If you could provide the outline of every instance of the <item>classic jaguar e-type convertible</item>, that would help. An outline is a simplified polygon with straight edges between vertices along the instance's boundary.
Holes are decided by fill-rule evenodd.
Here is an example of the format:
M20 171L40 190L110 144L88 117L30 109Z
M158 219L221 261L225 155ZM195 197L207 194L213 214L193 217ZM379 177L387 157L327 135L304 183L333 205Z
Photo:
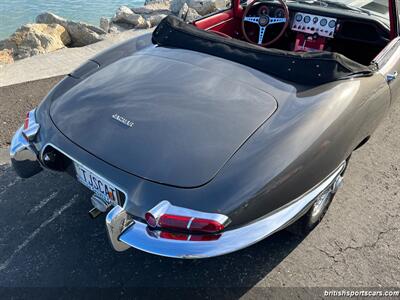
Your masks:
M94 193L91 199L94 207L90 212L93 217L107 211L106 225L111 243L115 250L122 251L132 247L158 255L181 258L200 258L217 256L245 248L288 226L298 232L309 232L320 222L342 182L347 163L353 151L366 142L400 92L400 87L396 80L400 57L399 20L395 0L336 1L328 0L256 0L250 3L234 0L229 8L188 23L174 16L167 16L152 33L129 40L98 55L67 76L53 89L36 109L29 112L22 127L15 134L10 148L12 164L21 177L30 177L44 169L69 173Z

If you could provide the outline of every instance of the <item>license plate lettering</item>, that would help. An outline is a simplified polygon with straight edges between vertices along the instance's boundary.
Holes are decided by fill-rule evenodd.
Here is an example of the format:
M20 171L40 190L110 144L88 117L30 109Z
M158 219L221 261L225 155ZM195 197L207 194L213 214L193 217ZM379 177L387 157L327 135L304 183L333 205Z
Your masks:
M78 181L80 182L104 200L111 204L116 205L118 204L118 200L117 189L110 183L106 180L95 174L94 174L89 170L75 162L75 167Z

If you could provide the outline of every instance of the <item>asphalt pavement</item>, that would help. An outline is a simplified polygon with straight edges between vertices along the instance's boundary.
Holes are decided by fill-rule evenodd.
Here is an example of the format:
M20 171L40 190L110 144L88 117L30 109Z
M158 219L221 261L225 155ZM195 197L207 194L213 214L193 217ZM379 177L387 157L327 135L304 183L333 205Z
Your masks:
M72 178L66 175L45 171L29 179L19 179L9 165L3 161L0 167L0 287L139 287L150 290L155 287L192 289L199 288L230 288L224 295L233 298L252 295L266 287L396 287L400 287L400 100L394 106L369 142L353 154L346 176L343 189L339 191L322 223L306 237L298 237L284 231L278 233L253 246L238 252L220 257L200 260L182 260L163 258L132 249L121 253L114 252L108 244L103 215L92 221L87 213L90 209L90 193ZM9 142L11 134L19 125L26 110L36 105L44 95L59 78L54 78L0 88L1 145L5 147Z

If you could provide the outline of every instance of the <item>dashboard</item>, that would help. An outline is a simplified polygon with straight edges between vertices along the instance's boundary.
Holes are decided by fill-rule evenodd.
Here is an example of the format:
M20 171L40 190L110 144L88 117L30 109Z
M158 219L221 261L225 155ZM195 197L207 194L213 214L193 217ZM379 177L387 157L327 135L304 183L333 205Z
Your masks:
M390 39L390 32L389 25L378 18L372 15L351 12L343 9L339 9L308 5L301 3L287 2L290 16L289 29L285 34L285 38L282 38L274 47L291 51L332 51L340 53L356 61L363 63L369 63L374 56L385 47ZM279 4L263 2L255 5L249 12L248 15L257 17L264 16L279 18L285 17L285 12ZM273 37L277 35L282 28L282 24L272 25L268 27L268 37ZM253 25L248 25L249 34L257 41L259 30ZM363 51L359 51L362 47Z
M274 6L261 5L258 9L257 11L257 15L259 16L263 15L267 15L271 17L283 18L285 15L284 11L282 8Z
M300 12L296 12L294 16L292 22L291 29L294 31L310 34L317 34L324 37L333 38L336 30L337 24L337 19L335 18L328 17L317 15Z

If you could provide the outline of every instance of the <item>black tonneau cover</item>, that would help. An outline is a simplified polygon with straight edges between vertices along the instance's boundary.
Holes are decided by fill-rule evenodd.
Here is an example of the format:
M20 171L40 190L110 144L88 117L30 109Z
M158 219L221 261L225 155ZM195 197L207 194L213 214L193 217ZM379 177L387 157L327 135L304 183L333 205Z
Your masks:
M316 85L321 84L355 75L369 76L373 72L372 68L360 64L338 53L328 52L323 51L319 52L296 52L274 49L264 48L236 39L228 39L195 27L174 16L171 15L163 19L153 33L152 39L153 43L162 46L181 48L205 53L227 59L248 66L284 80L307 85Z

